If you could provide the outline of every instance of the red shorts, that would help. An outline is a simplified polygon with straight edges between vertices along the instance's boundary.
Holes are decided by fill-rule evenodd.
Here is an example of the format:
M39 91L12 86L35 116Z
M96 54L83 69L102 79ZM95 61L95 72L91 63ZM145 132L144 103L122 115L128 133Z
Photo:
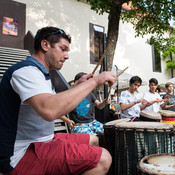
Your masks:
M102 151L102 147L90 146L89 141L90 136L87 134L77 134L57 133L52 141L46 143L42 142L35 143L31 144L23 157L12 172L13 175L17 174L20 175L44 175L42 174L55 175L57 174L62 175L70 175L68 174L76 175L80 174L87 170L91 169L97 165L101 156Z

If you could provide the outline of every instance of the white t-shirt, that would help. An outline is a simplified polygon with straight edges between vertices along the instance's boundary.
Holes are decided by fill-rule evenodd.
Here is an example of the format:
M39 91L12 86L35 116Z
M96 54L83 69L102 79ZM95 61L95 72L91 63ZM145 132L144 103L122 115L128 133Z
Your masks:
M140 99L139 94L138 92L134 92L134 94L131 94L127 89L126 91L122 91L120 96L119 103L120 105L121 103L128 104L133 103L133 102L138 100ZM136 104L130 108L126 110L122 111L121 112L121 118L131 118L137 116L135 117L140 117L140 111L141 113L140 107L140 103L138 103Z
M160 99L162 99L159 94L155 92L155 94L154 94L149 91L148 91L144 94L143 98L147 100L149 102ZM158 103L154 103L154 104L150 106L145 108L144 110L152 111L157 112L162 109L161 108L160 105L164 102L156 102Z
M51 122L46 121L42 118L27 104L23 103L23 102L31 97L39 94L46 93L55 94L55 93L52 89L51 84L51 80L46 80L44 74L37 68L33 66L26 66L15 71L13 74L10 82L13 88L17 94L19 94L21 101L20 109L19 114L18 126L16 139L14 147L14 153L12 157L10 158L11 162L10 163L12 167L15 167L25 153L30 143L37 142L47 142L53 139L54 135L54 122L55 121Z

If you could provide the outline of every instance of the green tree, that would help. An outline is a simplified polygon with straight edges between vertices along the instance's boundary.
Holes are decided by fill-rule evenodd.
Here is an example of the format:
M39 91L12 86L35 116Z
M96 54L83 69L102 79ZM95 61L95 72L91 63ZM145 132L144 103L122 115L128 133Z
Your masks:
M131 1L125 0L86 0L86 2L90 4L92 10L93 10L97 11L95 12L102 15L104 12L108 13L108 24L107 39L107 43L111 42L112 40L113 44L108 53L108 59L107 66L108 70L111 70L113 59L118 38L119 24L120 19L124 22L128 22L132 23L135 30L136 36L142 36L142 37L147 34L151 34L154 35L154 39L163 37L164 33L168 31L169 31L169 21L171 20L175 20L175 1L173 0L133 0L131 4ZM131 6L130 10L127 10L123 11L121 6L125 3L130 4Z
M167 61L166 62L167 65L166 70L173 69L175 69L175 29L171 29L169 33L169 37L165 38L158 37L154 37L152 36L148 42L149 44L153 44L157 50L161 52L162 54L162 58Z

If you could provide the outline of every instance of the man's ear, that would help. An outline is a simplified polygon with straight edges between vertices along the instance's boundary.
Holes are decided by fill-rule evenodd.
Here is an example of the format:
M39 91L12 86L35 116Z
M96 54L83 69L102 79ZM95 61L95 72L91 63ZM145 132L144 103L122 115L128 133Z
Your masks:
M50 46L49 42L46 40L42 40L41 43L41 47L44 51L48 51L48 49Z

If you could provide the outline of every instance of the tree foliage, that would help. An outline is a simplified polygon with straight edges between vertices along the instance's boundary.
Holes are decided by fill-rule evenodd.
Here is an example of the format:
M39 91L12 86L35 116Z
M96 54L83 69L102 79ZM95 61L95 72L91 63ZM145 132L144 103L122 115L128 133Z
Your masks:
M132 6L131 10L126 11L122 13L122 20L125 21L132 23L134 27L136 34L136 36L143 36L147 34L155 34L158 36L163 36L165 32L169 30L170 22L173 19L175 19L175 9L174 11L175 5L175 1L173 0L133 0L132 2Z
M114 54L118 38L119 20L121 20L124 22L130 22L133 26L135 30L136 37L141 36L143 37L144 35L151 34L152 36L149 42L151 44L157 44L158 48L162 44L161 39L164 36L165 32L169 32L170 28L170 21L173 20L175 21L175 0L133 0L131 5L131 1L125 0L86 0L86 2L90 4L92 10L101 15L105 12L109 14L108 20L107 43L113 41L113 44L108 55L108 70L111 70ZM164 55L168 54L169 51L173 49L175 44L173 39L168 38L164 40L171 45L170 50L168 49L164 52ZM130 10L122 11L122 5L125 3L130 4Z

